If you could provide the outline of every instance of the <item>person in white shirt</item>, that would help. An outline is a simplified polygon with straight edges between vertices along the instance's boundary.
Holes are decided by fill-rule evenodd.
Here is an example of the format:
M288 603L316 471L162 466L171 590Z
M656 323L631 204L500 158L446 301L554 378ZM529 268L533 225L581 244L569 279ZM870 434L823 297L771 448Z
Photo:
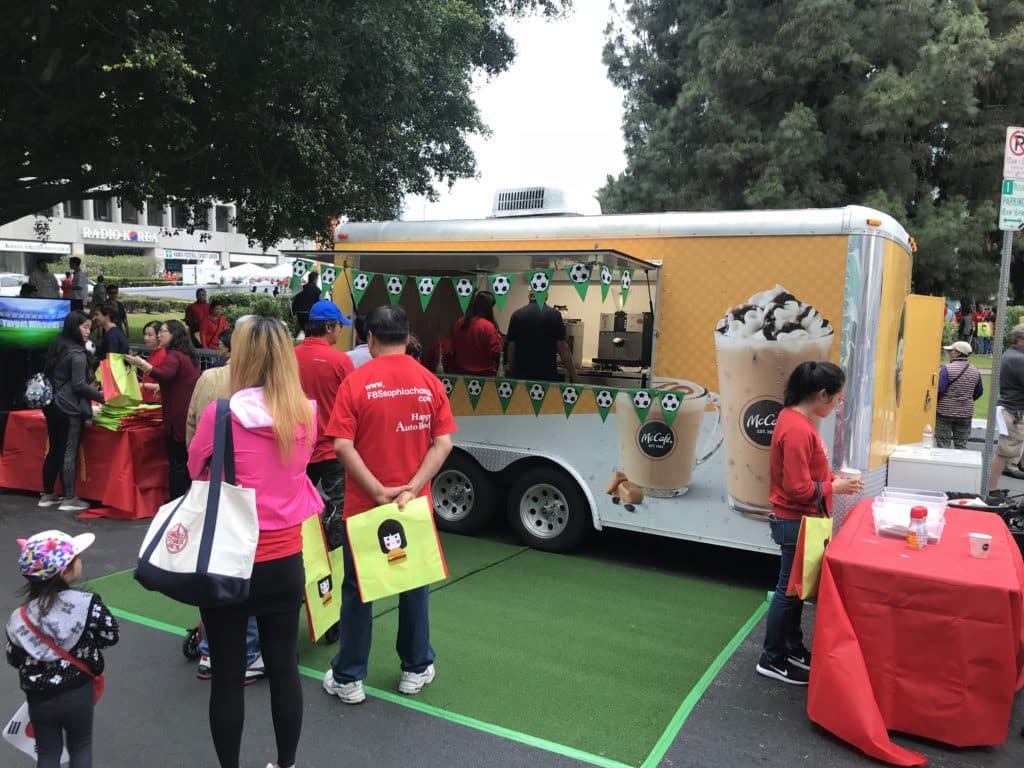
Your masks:
M356 369L371 359L371 355L367 343L365 321L365 316L361 315L356 315L353 319L353 328L356 334L357 346L351 350L346 352Z

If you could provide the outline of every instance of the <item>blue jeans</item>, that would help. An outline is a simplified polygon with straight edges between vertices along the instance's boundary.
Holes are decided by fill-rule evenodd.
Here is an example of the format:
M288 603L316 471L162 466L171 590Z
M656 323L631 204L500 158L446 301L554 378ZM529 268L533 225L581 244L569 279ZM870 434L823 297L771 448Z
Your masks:
M769 523L773 540L780 546L781 554L779 577L777 585L768 610L766 632L763 650L770 663L783 665L788 652L802 649L803 638L801 624L803 601L795 596L787 596L786 592L793 563L801 522L800 520L771 519Z
M250 666L259 656L261 652L260 648L257 622L254 616L248 618L246 637L247 666ZM200 632L201 637L199 645L199 651L201 655L209 655L209 648L208 639L205 631Z
M343 553L344 571L340 617L339 653L331 661L335 680L342 684L366 679L372 638L372 602L365 603L361 601L349 544L346 533ZM435 654L429 641L428 587L424 586L399 594L399 615L396 648L403 671L421 673L435 660Z

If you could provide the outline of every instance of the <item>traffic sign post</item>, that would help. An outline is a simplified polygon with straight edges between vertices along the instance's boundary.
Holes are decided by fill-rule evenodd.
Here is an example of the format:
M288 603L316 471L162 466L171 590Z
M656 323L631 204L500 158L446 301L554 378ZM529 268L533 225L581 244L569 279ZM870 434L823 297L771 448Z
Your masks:
M1018 181L1024 181L1024 127L1012 126L1007 128L1004 150L1004 159L1003 178Z
M1020 230L1024 220L1024 181L1016 181L1012 179L1003 179L1000 205L999 230L1012 232Z

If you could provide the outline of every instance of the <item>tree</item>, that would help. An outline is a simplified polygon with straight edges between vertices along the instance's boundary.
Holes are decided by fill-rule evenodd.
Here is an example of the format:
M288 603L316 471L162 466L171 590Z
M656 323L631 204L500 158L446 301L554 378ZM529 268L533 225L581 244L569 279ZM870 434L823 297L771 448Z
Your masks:
M890 212L914 233L920 247L913 267L915 291L985 300L996 291L1000 235L995 230L1005 127L1024 116L1024 4L1011 0L627 0L624 22L609 27L604 56L611 80L626 91L627 168L618 178L610 178L598 195L605 211L819 207L863 203Z
M432 194L432 181L450 183L475 171L466 135L485 130L469 90L473 73L500 73L514 57L514 45L501 24L505 18L539 10L549 15L559 14L569 0L162 0L148 4L125 0L7 0L0 18L0 222L6 222L68 200L114 194L138 206L146 199L182 202L197 223L213 198L238 203L237 228L266 247L285 237L310 237L326 233L332 215L390 219L406 193Z

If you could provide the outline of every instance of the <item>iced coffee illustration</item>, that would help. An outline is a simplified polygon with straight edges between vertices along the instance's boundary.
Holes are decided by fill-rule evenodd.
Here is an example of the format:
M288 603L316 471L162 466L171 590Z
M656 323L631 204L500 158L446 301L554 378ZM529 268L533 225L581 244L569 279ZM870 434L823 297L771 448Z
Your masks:
M717 325L715 334L722 414L725 434L725 458L729 503L735 510L755 516L766 516L769 511L769 460L771 439L777 417L782 407L785 385L791 373L802 361L828 361L835 330L815 308L802 302L778 284L773 289L756 293L744 304L729 309Z

